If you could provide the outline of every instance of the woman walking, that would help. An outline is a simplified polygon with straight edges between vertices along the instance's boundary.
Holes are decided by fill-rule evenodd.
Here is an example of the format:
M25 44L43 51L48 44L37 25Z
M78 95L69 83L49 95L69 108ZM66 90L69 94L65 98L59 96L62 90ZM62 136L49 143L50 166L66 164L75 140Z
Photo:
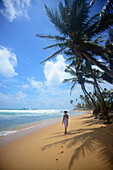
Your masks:
M68 124L69 114L68 116L67 111L64 111L63 120L62 121L62 125L64 122L65 130L65 134L67 134L67 130Z

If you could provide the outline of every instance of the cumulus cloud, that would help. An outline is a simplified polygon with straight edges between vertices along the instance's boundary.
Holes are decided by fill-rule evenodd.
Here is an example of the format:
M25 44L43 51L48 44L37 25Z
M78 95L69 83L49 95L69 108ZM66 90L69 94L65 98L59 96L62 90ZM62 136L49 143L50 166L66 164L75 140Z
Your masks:
M24 17L28 18L28 9L30 5L30 1L32 0L2 0L5 8L0 10L0 13L7 19L8 19L9 22L11 22L15 19L19 17L19 18L24 16Z
M0 74L4 77L6 78L10 78L18 75L19 74L15 72L14 68L17 64L17 60L16 55L17 54L13 53L6 48L2 46L0 46Z
M43 83L39 81L37 81L36 82L35 77L31 77L33 78L28 78L28 82L29 81L31 86L33 87L31 88L34 88L38 90L43 88Z
M51 61L47 61L44 67L44 72L46 80L46 85L49 86L54 86L52 87L58 86L62 83L65 78L69 78L70 75L68 74L64 71L66 67L65 59L64 59L62 55L58 55L56 59L56 62Z

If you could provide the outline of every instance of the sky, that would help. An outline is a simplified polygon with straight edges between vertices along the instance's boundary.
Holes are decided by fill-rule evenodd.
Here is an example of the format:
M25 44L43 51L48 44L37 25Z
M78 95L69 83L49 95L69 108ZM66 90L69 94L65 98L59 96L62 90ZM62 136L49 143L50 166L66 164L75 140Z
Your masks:
M44 7L44 4L51 8L55 8L58 6L59 0L0 0L0 108L26 108L49 109L72 109L74 105L70 104L70 100L75 101L72 103L76 104L76 98L77 100L82 93L79 85L76 85L72 95L70 95L70 90L71 84L66 84L62 83L65 78L69 78L71 76L63 71L65 70L67 64L66 60L66 56L62 53L56 56L54 60L47 61L46 63L40 64L41 60L42 61L54 53L57 49L42 50L43 48L49 45L54 43L54 42L43 39L36 37L36 34L49 35L57 35L58 33L53 24L49 20L46 14L46 11ZM111 84L105 83L101 87L109 89L113 88ZM92 86L87 85L88 90L92 90Z

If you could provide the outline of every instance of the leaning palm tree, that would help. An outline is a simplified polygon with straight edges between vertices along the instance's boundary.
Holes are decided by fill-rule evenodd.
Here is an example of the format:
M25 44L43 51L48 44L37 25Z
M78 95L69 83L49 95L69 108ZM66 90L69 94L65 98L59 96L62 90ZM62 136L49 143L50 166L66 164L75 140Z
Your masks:
M65 70L65 72L69 73L72 77L68 79L66 79L63 81L64 83L69 82L71 82L72 86L70 91L70 95L71 93L75 87L77 83L78 84L80 85L83 92L86 98L87 99L88 99L87 96L89 97L92 102L94 109L96 106L95 101L93 99L90 94L90 92L89 94L85 87L85 83L89 83L93 85L93 81L91 81L87 79L85 79L86 70L87 69L82 67L80 68L81 67L77 68L76 66L76 69L74 69L70 66L68 66Z
M98 83L102 83L102 82L101 78L103 73L98 70L94 69L92 69L89 63L89 61L86 61L86 63L83 63L83 61L79 62L81 61L78 62L78 60L73 60L71 64L64 70L69 73L70 73L73 77L69 79L65 79L64 82L66 82L70 81L72 84L71 91L72 91L77 83L80 84L82 90L84 94L86 99L88 99L88 97L89 97L95 109L96 107L95 100L93 98L90 93L88 93L85 87L85 83L87 83L93 85L95 93L94 93L101 107L101 114L102 112L105 116L107 120L107 123L111 122L110 121L108 113L108 108L107 110L106 104L103 97L102 93L100 89L100 87ZM72 67L73 65L75 68L74 70Z
M98 61L97 56L100 56L103 61L103 58L107 60L107 58L106 53L110 53L109 50L105 49L102 45L99 45L98 40L103 38L99 34L113 24L113 14L111 13L108 15L103 16L102 20L99 20L99 18L100 14L95 14L94 16L90 17L89 16L91 6L88 4L86 0L65 0L63 6L63 3L59 2L59 12L56 8L55 10L51 9L49 9L45 4L46 11L48 16L50 20L55 26L58 31L59 31L60 35L56 36L50 36L52 35L45 36L37 34L37 37L50 39L58 41L56 42L58 43L49 46L43 49L46 49L54 47L59 47L60 49L52 55L43 61L41 62L44 62L54 57L59 53L63 51L66 52L74 54L75 57L84 60L88 60L95 65L96 65L109 75L113 77L113 73L108 67L107 69L106 63L100 62ZM95 36L98 35L98 38Z

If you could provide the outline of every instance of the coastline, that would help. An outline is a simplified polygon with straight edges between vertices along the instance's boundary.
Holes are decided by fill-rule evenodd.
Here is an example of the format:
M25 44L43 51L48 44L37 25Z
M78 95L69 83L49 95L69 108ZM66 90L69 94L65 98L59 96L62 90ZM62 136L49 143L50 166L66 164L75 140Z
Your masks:
M48 122L54 121L58 119L62 119L63 113L63 111L58 110L29 110L29 112L26 110L10 110L10 113L9 110L5 110L5 112L4 113L0 113L1 118L0 121L0 140L2 136L3 137L15 134L16 133L18 133L18 131L22 131L28 128L29 129L38 125L43 127L42 124L47 124L48 126ZM73 111L69 110L69 116L72 117L77 116L83 114L85 114L89 111L84 111L84 113L81 111L80 110L76 111L77 110ZM15 112L15 117L14 115ZM58 111L58 113L56 112Z
M70 118L69 122L68 133L67 135L64 135L64 127L61 123L61 121L38 130L13 141L10 143L0 148L0 169L3 170L25 170L23 169L32 170L63 170L96 170L94 169L101 170L112 170L113 168L113 123L109 125L104 125L102 120L96 120L92 117L90 113Z
M58 118L50 119L40 121L33 123L29 123L25 125L22 125L22 126L10 129L7 131L5 132L9 132L8 134L1 136L0 137L0 147L5 146L5 145L11 143L9 142L13 142L13 141L25 136L37 131L43 128L53 124L60 121L61 119L62 121L62 117ZM69 116L72 117L70 118L77 117L81 115L83 115L83 113L84 111L84 114L91 113L89 110L85 111L75 110L75 114L76 112L82 113L79 115L78 114L75 116L76 115L72 116L74 115Z
M14 130L13 129L11 134L10 132L9 134L5 136L1 136L0 139L0 147L2 147L10 143L10 142L14 142L13 141L25 136L37 131L43 128L53 124L59 121L60 119L61 118L58 118L54 119L44 120L39 122L28 124L24 126L17 128Z

